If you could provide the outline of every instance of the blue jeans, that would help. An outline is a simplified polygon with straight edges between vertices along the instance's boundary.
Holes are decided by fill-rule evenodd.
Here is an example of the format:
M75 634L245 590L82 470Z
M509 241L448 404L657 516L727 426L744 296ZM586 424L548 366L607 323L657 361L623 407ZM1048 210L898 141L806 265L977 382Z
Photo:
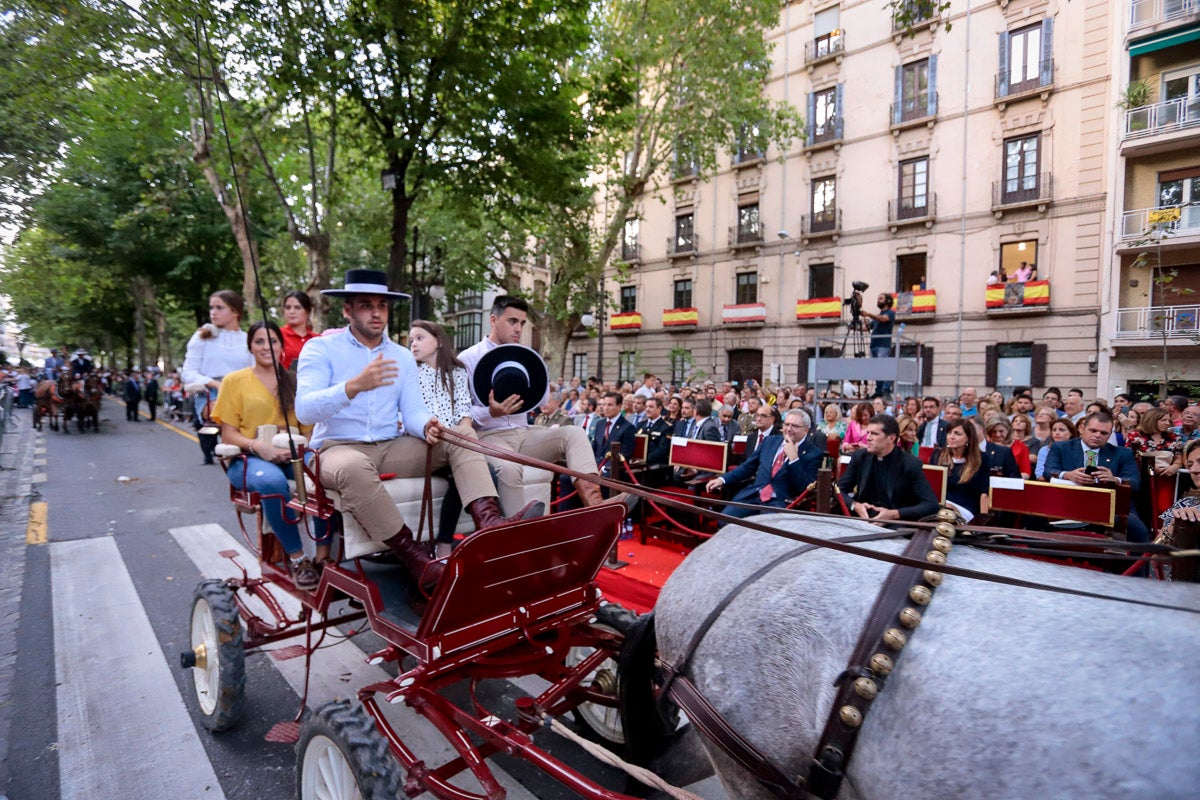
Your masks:
M893 355L891 346L870 346L870 352L871 356L877 358L889 358ZM883 395L888 395L892 393L892 383L889 381L877 381L876 386L876 393Z
M303 549L298 527L291 511L285 508L284 503L289 494L288 480L292 474L292 464L279 465L249 454L245 459L240 458L233 460L226 474L232 486L238 489L248 489L262 495L262 508L271 529L289 554L295 554ZM315 541L322 542L328 537L327 524L325 520L313 519Z

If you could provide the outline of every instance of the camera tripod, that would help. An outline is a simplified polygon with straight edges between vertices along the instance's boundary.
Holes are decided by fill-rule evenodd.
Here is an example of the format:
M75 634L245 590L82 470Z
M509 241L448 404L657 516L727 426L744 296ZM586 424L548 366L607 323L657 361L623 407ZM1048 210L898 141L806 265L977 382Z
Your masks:
M853 354L855 358L863 358L867 357L866 340L866 329L859 310L851 307L851 320L846 323L847 327L842 340L842 353L846 355L848 343L853 345Z

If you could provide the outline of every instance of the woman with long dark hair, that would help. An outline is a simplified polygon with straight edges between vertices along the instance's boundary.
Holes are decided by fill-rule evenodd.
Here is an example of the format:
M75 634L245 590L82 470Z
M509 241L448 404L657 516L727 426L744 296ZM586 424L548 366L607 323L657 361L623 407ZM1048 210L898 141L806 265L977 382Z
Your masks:
M238 293L230 290L219 290L209 297L209 322L199 328L188 342L185 359L181 372L182 380L193 401L195 413L194 420L205 464L214 464L213 455L217 440L216 432L204 431L204 410L215 402L224 377L230 373L248 366L253 362L248 350L246 333L239 328L245 309L244 300Z
M259 321L250 326L248 337L253 366L226 374L212 416L219 425L223 442L241 447L246 455L231 462L226 474L232 486L258 492L262 497L262 509L271 529L287 553L289 570L298 589L312 590L319 584L319 572L313 561L305 557L297 523L283 504L290 493L288 480L293 477L290 451L258 440L258 429L264 425L272 425L285 432L290 424L307 437L312 426L302 426L297 421L294 410L296 379L288 370L276 368L283 335L276 323ZM330 548L326 540L324 523L317 521L315 526L317 542L316 559L318 565L329 557Z
M412 324L409 336L410 349L418 366L418 382L423 400L427 409L446 425L454 427L459 434L475 438L475 434L471 418L471 400L468 373L456 354L449 336L442 325L424 320L415 320ZM453 544L453 536L462 505L451 474L450 487L443 498L441 518L437 535L436 557L441 558L449 555Z
M975 424L958 418L946 426L946 446L933 454L931 463L949 468L946 499L967 510L972 516L980 514L982 496L987 494L989 486L989 473L983 466L983 454L979 446L980 442Z
M283 346L281 361L285 369L290 369L297 358L306 342L318 336L314 331L310 321L313 305L312 301L308 294L302 291L294 290L285 295L282 311L285 324L282 328Z

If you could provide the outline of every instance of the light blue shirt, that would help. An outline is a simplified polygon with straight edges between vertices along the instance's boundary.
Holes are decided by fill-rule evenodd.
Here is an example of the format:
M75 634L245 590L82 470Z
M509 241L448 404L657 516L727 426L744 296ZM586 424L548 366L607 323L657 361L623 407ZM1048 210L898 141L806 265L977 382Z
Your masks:
M310 443L315 449L327 440L373 442L395 439L399 434L398 421L403 420L406 434L422 438L427 424L432 416L423 403L417 377L417 365L411 353L385 337L379 346L368 349L347 328L342 332L309 340L298 359L296 415L302 423L315 425ZM360 393L353 400L347 396L346 383L362 372L370 362L382 354L384 358L396 361L399 373L391 385Z

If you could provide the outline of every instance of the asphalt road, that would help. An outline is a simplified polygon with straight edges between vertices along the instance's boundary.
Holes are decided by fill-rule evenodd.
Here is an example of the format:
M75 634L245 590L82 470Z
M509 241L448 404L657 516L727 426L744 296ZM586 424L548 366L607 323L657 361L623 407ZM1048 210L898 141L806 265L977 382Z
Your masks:
M191 674L178 668L178 654L185 646L194 587L205 576L218 576L231 565L216 553L239 545L237 524L220 467L204 465L190 428L149 421L127 422L121 402L105 398L100 432L31 432L28 411L16 412L15 429L3 441L0 482L6 490L0 547L9 575L0 586L0 800L73 800L77 798L224 798L238 800L295 797L295 745L267 740L272 727L298 713L303 685L303 659L278 659L264 652L247 659L246 718L237 728L214 736L199 725ZM362 658L381 644L368 631L315 656L308 707L339 697L352 698L361 681L378 679ZM575 796L545 775L508 758L498 758L500 777L512 798L569 798ZM628 790L622 775L597 765L575 747L539 733L539 742L590 776L619 791ZM402 736L434 748L437 738L400 710L396 724ZM484 703L500 702L532 687L498 681L484 690ZM691 788L709 799L724 796L711 779Z

